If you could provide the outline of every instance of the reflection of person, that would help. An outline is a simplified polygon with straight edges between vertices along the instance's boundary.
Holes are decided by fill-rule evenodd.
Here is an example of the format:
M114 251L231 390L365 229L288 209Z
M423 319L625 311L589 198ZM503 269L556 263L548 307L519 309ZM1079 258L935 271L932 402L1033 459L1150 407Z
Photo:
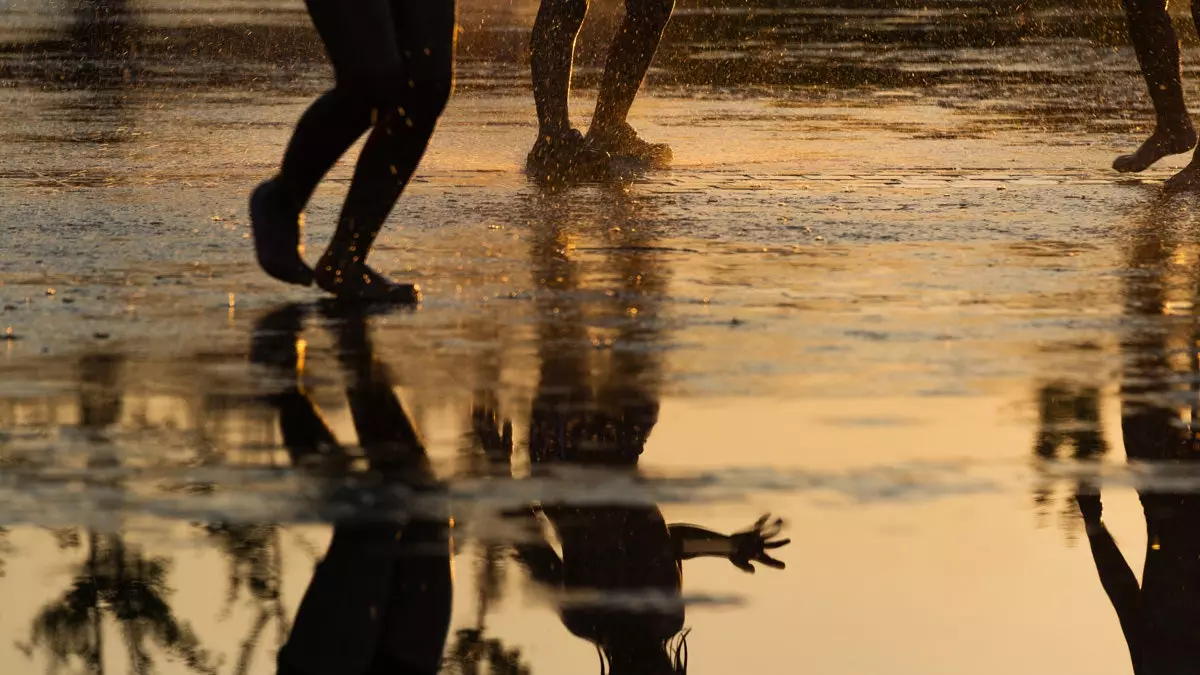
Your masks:
M1147 540L1143 576L1140 584L1104 523L1100 493L1082 484L1076 498L1101 583L1115 610L1130 651L1135 673L1139 675L1192 672L1200 662L1200 550L1200 494L1159 490L1151 486L1138 489L1146 524ZM1192 431L1180 422L1182 412L1173 401L1182 393L1172 384L1182 379L1172 365L1171 331L1168 327L1139 325L1122 344L1125 368L1121 390L1123 440L1129 460L1183 466L1200 460ZM1163 214L1154 209L1146 220L1145 236L1136 241L1129 267L1152 272L1148 276L1128 277L1126 291L1127 314L1149 320L1162 310L1171 281L1163 272L1175 255L1174 245L1165 239L1172 226ZM1193 324L1189 321L1185 330L1174 336L1186 344L1194 344Z
M667 163L672 155L666 145L650 143L640 138L626 119L673 11L674 0L625 0L625 18L610 48L603 73L594 115L586 138L569 124L569 102L575 42L588 8L589 0L542 0L532 33L531 46L532 78L539 125L538 138L529 156L529 169L542 178L603 173L609 157L626 159L649 165Z
M403 524L377 518L335 523L332 541L302 600L291 633L279 655L278 672L282 675L345 675L385 673L437 674L449 628L452 597L452 582L448 519L415 509ZM385 367L375 359L362 315L339 316L337 335L339 356L348 379L347 396L360 444L374 473L425 492L436 487L421 439L395 395ZM306 464L321 458L328 467L346 456L299 384L271 397L278 410L285 443L295 462ZM296 347L304 310L291 305L269 315L258 324L251 358L274 369L296 373L302 362Z
M1168 0L1123 0L1131 39L1155 109L1156 124L1154 133L1133 153L1117 157L1113 167L1120 172L1141 172L1164 157L1189 151L1197 144L1197 135L1185 105L1181 76L1180 45L1167 10ZM1167 186L1174 189L1200 186L1200 159L1193 159L1192 163L1169 181ZM1200 27L1200 4L1192 2L1193 21Z
M393 283L366 265L375 238L420 161L452 90L455 35L455 0L305 0L308 10L333 63L336 86L317 99L301 117L276 177L263 183L253 194L250 206L257 257L265 272L282 281L306 286L312 283L342 299L407 303L420 299L416 286ZM319 182L347 149L367 130L370 134L363 148L331 242L313 270L301 258L301 214Z
M559 614L568 631L595 644L613 673L676 673L687 667L682 595L682 561L701 556L722 556L749 573L756 563L782 569L785 565L768 554L789 541L776 539L783 522L764 517L748 530L727 536L691 525L668 524L657 506L594 502L579 505L567 499L542 502L511 514L529 533L516 545L517 557L537 581L565 593ZM584 307L579 270L561 241L567 235L554 223L545 223L534 243L535 275L553 292L538 299L540 376L530 421L529 455L535 473L556 465L591 466L611 472L633 472L659 415L657 388L662 375L653 300L663 285L662 272L647 241L617 255L612 276L623 283L604 297L604 307ZM614 329L612 345L598 361L588 331ZM541 535L543 518L552 526L561 545L561 557ZM589 327L586 322L606 316L613 322ZM602 605L585 597L598 592Z

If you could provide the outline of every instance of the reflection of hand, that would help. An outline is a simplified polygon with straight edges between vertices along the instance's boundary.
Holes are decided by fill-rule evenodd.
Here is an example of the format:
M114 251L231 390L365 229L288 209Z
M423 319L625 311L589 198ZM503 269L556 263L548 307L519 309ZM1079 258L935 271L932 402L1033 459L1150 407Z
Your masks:
M773 540L780 534L784 523L779 517L770 522L770 514L764 514L750 529L730 535L733 551L729 557L733 564L747 573L754 573L755 569L750 562L756 562L777 569L784 569L786 564L772 557L765 551L782 547L790 543L790 539Z

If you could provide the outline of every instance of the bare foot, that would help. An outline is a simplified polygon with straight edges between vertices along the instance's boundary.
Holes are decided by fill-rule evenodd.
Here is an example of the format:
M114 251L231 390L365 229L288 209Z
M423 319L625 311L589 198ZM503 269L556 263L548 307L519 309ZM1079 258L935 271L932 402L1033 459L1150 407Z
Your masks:
M309 287L313 282L312 272L301 256L301 220L298 214L288 210L279 194L279 186L275 181L270 180L261 184L253 193L250 202L250 215L257 260L266 273L283 282Z
M1186 127L1174 130L1156 130L1137 150L1130 154L1120 156L1113 162L1113 168L1119 172L1139 172L1143 171L1164 157L1174 154L1184 153L1195 147L1197 143L1197 133L1189 122Z
M1195 191L1200 190L1200 158L1194 158L1192 162L1174 176L1166 181L1164 185L1164 190L1171 192Z
M337 300L346 302L367 304L378 303L397 305L412 305L419 304L421 300L420 287L414 284L397 283L376 272L364 263L360 262L340 267L334 264L329 256L324 256L318 263L314 272L314 280L319 287L334 295Z

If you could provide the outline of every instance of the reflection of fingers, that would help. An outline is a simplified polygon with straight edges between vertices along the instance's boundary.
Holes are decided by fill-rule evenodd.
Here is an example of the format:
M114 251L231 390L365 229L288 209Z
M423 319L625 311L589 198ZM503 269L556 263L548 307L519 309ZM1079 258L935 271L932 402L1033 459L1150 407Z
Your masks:
M775 569L783 569L786 567L785 563L770 556L764 553L757 558L759 562Z
M768 542L764 543L764 549L773 549L782 547L791 543L790 538L776 541Z

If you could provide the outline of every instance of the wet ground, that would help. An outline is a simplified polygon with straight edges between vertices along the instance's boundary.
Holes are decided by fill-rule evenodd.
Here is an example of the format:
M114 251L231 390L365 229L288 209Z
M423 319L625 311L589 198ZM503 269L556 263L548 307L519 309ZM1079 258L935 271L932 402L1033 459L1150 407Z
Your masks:
M273 170L293 122L329 76L299 2L48 2L0 0L0 588L0 672L271 673L288 635L303 673L352 672L373 653L436 653L438 643L388 620L402 604L431 626L452 607L444 673L597 672L601 665L587 636L615 618L651 633L685 626L690 673L1117 673L1174 672L1195 668L1200 508L1191 421L1200 402L1196 307L1198 229L1192 197L1164 197L1159 185L1185 157L1129 179L1108 170L1113 156L1140 141L1151 118L1115 3L682 2L632 123L646 136L674 146L671 169L551 193L529 183L519 169L535 132L524 48L535 2L464 2L459 88L424 165L373 258L385 272L422 283L426 301L419 310L356 316L269 281L254 267L244 208L249 189ZM768 511L785 519L784 569L747 574L720 557L685 561L678 591L664 522L738 532ZM586 121L603 38L620 10L598 3L581 45L577 119ZM328 237L351 166L343 161L308 212L310 254ZM1195 91L1194 32L1186 28L1186 82ZM452 549L454 582L436 572ZM1107 528L1096 525L1098 491Z

